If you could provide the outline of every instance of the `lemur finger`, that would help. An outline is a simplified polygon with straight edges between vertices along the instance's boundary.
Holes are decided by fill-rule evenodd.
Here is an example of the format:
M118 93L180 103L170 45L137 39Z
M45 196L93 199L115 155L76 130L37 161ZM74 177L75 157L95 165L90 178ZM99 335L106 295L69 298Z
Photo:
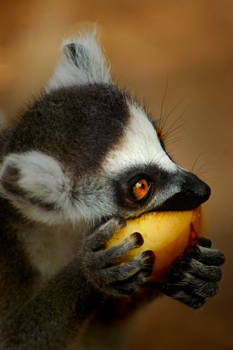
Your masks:
M185 272L181 280L174 283L169 282L165 284L168 288L171 287L176 287L176 288L180 287L180 289L184 290L189 294L195 294L204 298L211 297L216 295L218 291L218 286L216 282L202 280L202 279L192 275L191 273L187 272Z
M200 256L199 261L207 265L213 265L218 266L223 264L225 260L225 258L224 254L219 251L219 250L211 248L212 249L204 247L200 246L199 245L199 249L201 253Z
M162 289L162 292L166 295L175 299L176 300L181 302L192 308L196 309L202 307L205 302L206 301L204 297L198 295L192 294L187 293L185 290L182 290L172 285L164 285Z
M222 276L222 272L220 268L216 266L211 266L202 264L200 261L193 259L190 260L189 266L187 270L188 271L194 275L199 277L207 281L212 281L216 282L221 280Z
M201 237L198 239L198 243L200 246L209 248L213 245L212 244L211 240L205 237Z
M202 246L195 246L190 248L185 252L184 257L187 258L193 258L207 265L218 266L222 265L225 261L225 257L223 253L216 249L204 247Z
M88 238L87 244L90 249L94 251L101 249L104 249L106 243L114 233L116 231L119 229L124 227L126 223L125 224L125 220L119 217L113 217L105 223L95 230L95 232L91 235Z
M112 265L116 262L116 260L122 257L129 251L133 249L141 246L144 242L143 238L140 233L136 232L127 237L123 242L121 242L113 246L112 247L105 250L101 250L97 252L99 261L98 263L100 267L104 267Z
M186 259L188 260L183 259L185 260L180 260L168 271L167 276L169 281L172 282L176 282L181 280L186 272L189 272L194 275L206 281L214 281L216 282L221 280L222 274L220 267L216 266L214 266L206 265L195 259Z
M105 269L101 269L99 273L100 273L99 280L107 280L109 284L116 282L122 281L128 279L142 270L147 272L147 274L151 274L153 269L154 259L155 261L154 254L150 251L146 251L141 254L134 259L130 261L114 266Z
M146 269L136 274L130 278L124 281L117 282L112 284L113 289L116 290L119 294L123 294L127 295L131 294L137 290L141 285L143 285L151 274L152 272L152 270L148 270Z

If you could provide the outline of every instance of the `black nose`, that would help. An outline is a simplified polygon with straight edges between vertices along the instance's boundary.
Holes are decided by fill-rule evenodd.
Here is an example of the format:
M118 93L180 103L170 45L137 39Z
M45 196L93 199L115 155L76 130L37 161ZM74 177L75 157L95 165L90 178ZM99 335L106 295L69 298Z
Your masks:
M194 209L206 201L207 201L210 195L211 191L209 186L198 178L198 177L191 173L185 172L187 171L183 171L174 177L175 182L180 185L181 190L165 201L157 210L165 211L185 210L189 210Z

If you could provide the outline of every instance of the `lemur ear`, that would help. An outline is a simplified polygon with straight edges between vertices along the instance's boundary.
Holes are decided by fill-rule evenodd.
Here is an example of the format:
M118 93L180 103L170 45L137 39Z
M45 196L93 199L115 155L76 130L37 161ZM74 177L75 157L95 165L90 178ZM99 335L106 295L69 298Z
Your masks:
M63 54L56 68L53 76L48 83L47 88L47 92L62 87L95 83L111 83L110 68L106 61L106 60L102 51L96 40L96 35L94 31L93 33L84 34L74 40L69 39L63 43L62 48Z
M0 192L2 196L12 202L21 213L28 218L48 224L66 220L73 221L74 213L79 216L77 207L72 200L72 184L70 180L63 171L59 162L54 158L38 151L24 152L26 153L16 154L13 153L6 156L0 166Z

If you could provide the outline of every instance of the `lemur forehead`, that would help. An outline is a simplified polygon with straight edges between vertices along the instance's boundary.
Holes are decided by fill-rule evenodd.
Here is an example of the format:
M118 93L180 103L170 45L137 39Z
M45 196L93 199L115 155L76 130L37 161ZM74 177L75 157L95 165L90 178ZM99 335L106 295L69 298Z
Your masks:
M128 105L130 117L119 145L109 152L104 162L103 166L107 173L111 173L116 174L129 168L132 167L144 165L155 165L160 168L169 172L175 172L177 168L176 164L170 159L162 147L159 138L153 125L144 111L138 106L129 102Z

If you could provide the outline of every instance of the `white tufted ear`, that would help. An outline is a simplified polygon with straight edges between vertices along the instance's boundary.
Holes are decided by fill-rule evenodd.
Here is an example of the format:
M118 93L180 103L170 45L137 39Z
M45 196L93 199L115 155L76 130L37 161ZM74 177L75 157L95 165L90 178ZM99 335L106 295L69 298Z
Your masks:
M96 32L88 33L81 35L76 39L68 39L63 42L62 47L63 54L55 70L54 74L47 84L47 92L62 87L77 85L81 85L93 83L111 83L110 68L106 61L106 60L102 51L96 40Z
M78 215L77 208L74 208L70 199L71 195L72 187L70 180L64 173L58 161L51 157L38 151L31 151L19 154L11 154L5 157L0 167L0 192L2 196L8 199L27 217L37 221L46 223L61 222L67 219L72 221L74 217Z

